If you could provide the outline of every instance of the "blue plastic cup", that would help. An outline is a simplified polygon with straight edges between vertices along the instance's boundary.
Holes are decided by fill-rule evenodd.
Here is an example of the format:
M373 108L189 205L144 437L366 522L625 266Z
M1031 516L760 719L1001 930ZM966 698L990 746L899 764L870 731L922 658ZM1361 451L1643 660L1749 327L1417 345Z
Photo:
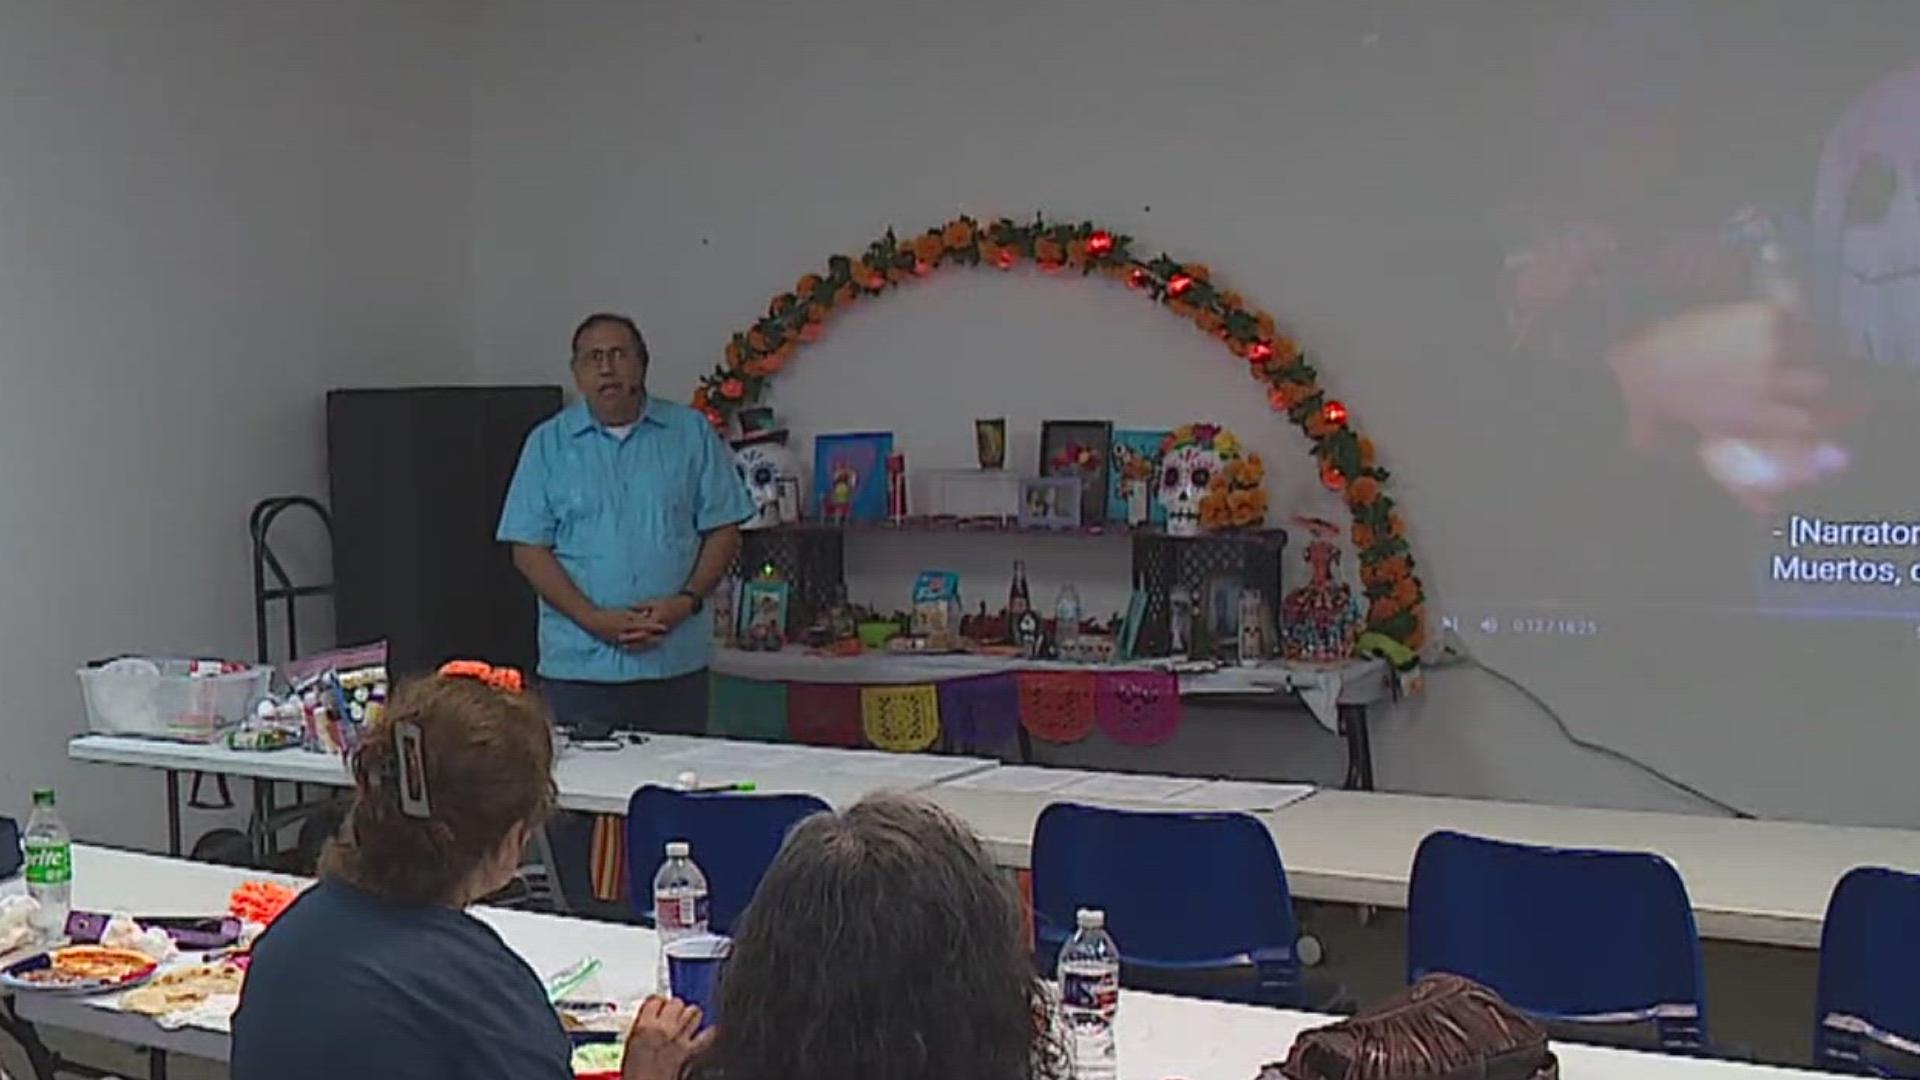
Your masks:
M683 938L669 944L666 949L671 994L678 1000L698 1007L702 1011L701 1031L715 1022L718 1003L717 991L720 973L730 952L731 939L725 936L708 934Z

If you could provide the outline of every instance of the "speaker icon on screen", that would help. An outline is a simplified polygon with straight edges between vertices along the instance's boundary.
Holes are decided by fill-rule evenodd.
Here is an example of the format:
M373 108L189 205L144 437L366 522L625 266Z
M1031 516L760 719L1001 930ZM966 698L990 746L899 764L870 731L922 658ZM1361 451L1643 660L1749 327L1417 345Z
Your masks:
M1479 627L1482 632L1489 635L1497 634L1500 627L1500 622L1497 616L1488 616L1480 622Z

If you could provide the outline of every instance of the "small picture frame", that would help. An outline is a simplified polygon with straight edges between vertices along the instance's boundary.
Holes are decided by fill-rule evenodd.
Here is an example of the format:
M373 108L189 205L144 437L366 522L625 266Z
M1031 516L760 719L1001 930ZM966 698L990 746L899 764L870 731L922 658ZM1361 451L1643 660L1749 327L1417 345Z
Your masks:
M1075 477L1081 481L1080 521L1091 524L1105 521L1107 510L1111 446L1113 431L1111 420L1050 420L1043 422L1040 443L1040 472L1043 477Z
M1219 658L1234 659L1238 653L1241 609L1241 596L1244 589L1244 579L1240 574L1216 573L1205 578L1204 610L1201 614L1206 635L1205 645L1208 652Z
M784 647L789 593L789 586L785 581L775 578L756 578L743 585L739 615L740 623L739 647L748 651L778 651Z
M1082 481L1078 476L1023 478L1020 485L1019 524L1022 528L1070 530L1080 527L1083 502Z
M854 432L816 435L814 447L814 510L819 519L831 524L883 521L887 511L886 461L893 451L892 432Z

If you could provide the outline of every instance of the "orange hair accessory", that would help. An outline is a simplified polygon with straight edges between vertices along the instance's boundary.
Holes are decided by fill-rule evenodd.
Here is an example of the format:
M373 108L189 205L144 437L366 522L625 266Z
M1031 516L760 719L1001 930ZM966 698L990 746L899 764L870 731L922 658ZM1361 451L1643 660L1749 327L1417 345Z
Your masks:
M495 666L482 661L470 660L455 660L443 664L436 674L443 678L468 678L482 682L502 692L517 694L524 692L523 674L516 668L505 666Z

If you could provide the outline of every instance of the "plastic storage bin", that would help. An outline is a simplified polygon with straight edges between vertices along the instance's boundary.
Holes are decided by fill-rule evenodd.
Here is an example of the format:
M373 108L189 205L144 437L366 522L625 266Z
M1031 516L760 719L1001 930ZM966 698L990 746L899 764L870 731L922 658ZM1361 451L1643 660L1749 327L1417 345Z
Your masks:
M95 733L125 735L203 743L215 741L227 729L241 723L269 690L272 668L252 665L237 671L223 671L205 661L170 659L124 659L81 669L78 674L85 701L89 729ZM214 671L195 675L211 665Z

